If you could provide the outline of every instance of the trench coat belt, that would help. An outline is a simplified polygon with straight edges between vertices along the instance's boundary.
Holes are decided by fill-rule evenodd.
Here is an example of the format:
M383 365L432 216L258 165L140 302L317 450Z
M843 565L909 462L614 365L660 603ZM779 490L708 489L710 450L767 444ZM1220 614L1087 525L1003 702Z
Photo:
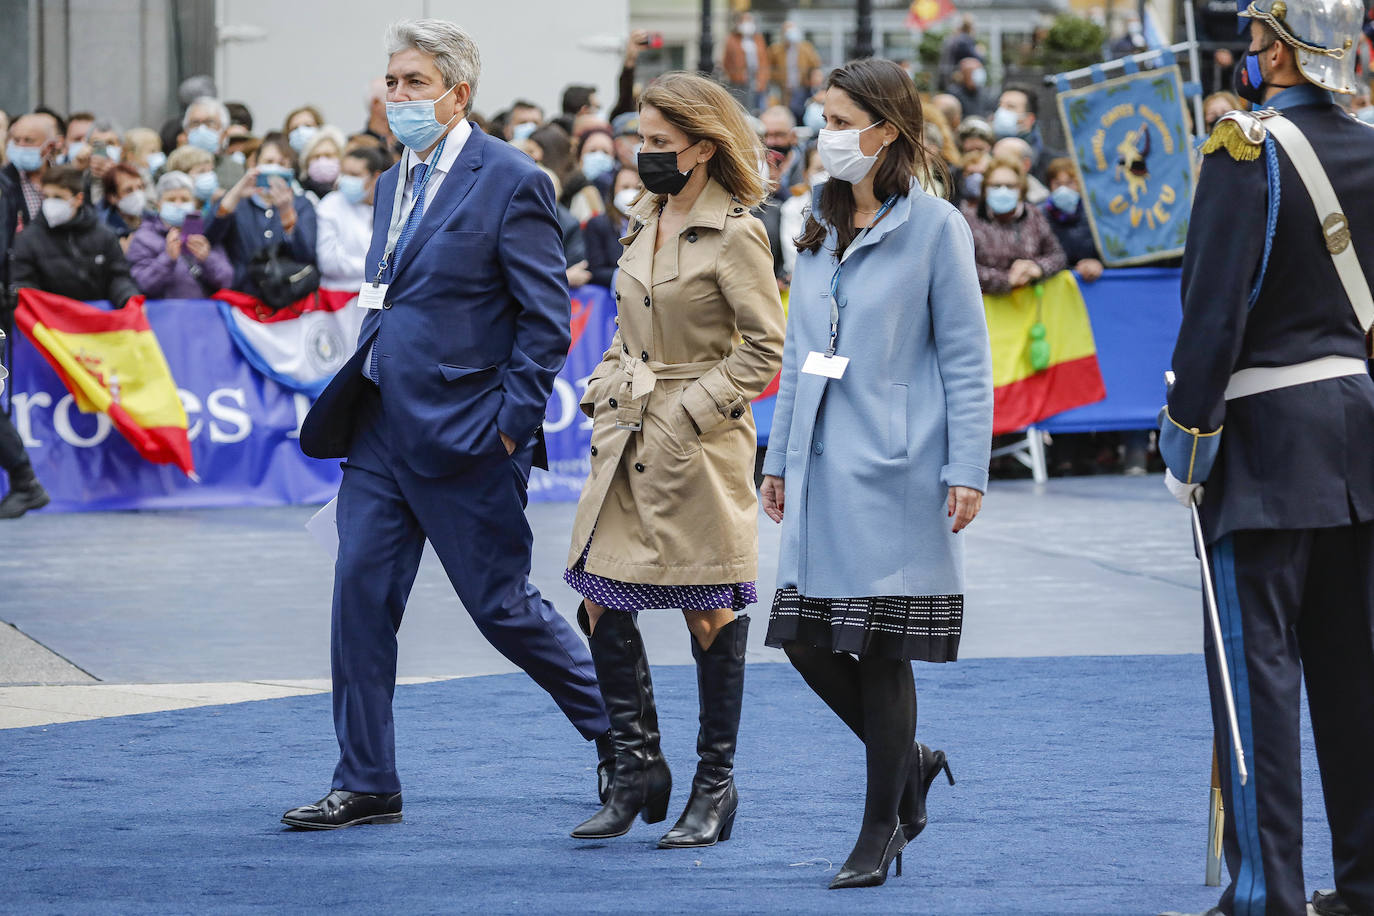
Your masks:
M626 429L639 429L647 402L647 397L661 380L696 380L719 365L719 360L700 361L687 363L669 364L651 360L647 361L622 352L620 362L621 371L630 383L632 405L619 405L617 416L617 426Z

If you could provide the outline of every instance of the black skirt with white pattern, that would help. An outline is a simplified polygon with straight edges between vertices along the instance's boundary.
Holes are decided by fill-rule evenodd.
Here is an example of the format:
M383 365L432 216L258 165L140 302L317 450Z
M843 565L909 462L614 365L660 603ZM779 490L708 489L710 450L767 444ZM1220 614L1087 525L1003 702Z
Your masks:
M765 645L779 648L791 640L832 651L905 660L940 662L955 661L962 629L963 595L917 596L888 596L845 598L813 598L802 595L793 587L778 589L774 597Z

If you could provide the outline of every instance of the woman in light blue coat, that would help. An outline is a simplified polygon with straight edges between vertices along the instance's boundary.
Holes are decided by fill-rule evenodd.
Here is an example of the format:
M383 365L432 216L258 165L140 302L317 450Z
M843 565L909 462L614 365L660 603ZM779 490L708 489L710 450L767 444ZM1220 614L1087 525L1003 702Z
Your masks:
M880 885L905 844L925 827L925 794L942 768L953 783L945 754L914 743L916 700L911 660L952 661L957 657L963 606L962 530L977 514L987 482L993 403L989 344L970 231L954 206L925 192L942 166L924 150L920 101L909 77L891 61L861 59L831 73L818 152L830 176L799 239L779 395L764 470L764 511L783 526L778 581L766 644L782 647L809 685L866 744L867 772L865 811L858 841L831 887Z

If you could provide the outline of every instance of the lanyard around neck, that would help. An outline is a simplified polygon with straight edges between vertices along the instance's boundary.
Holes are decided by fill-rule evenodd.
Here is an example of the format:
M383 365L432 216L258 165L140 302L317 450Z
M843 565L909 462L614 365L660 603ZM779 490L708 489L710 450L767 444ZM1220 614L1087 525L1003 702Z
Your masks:
M838 301L838 290L841 271L845 262L862 241L896 202L898 196L894 194L885 201L868 226L859 232L840 258L833 274L830 289L830 336L827 354L832 357L836 354L840 315Z
M402 215L402 207L406 184L409 182L408 172L405 177L398 175L394 196L391 219L388 230L386 247L379 263L377 273L372 283L374 287L379 285L391 260L403 229L405 220ZM431 157L431 162L424 175L412 191L412 208L416 205L428 182L440 162L447 136L445 136L436 147Z

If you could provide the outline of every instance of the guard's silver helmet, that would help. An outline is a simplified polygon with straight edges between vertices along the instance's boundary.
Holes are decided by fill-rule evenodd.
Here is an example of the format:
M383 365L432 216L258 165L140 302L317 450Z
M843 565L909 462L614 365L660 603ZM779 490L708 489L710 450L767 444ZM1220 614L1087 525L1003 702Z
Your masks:
M1280 38L1294 50L1298 68L1307 80L1328 90L1346 94L1356 94L1354 38L1359 35L1365 12L1362 0L1254 0L1237 15L1259 20L1272 27Z

